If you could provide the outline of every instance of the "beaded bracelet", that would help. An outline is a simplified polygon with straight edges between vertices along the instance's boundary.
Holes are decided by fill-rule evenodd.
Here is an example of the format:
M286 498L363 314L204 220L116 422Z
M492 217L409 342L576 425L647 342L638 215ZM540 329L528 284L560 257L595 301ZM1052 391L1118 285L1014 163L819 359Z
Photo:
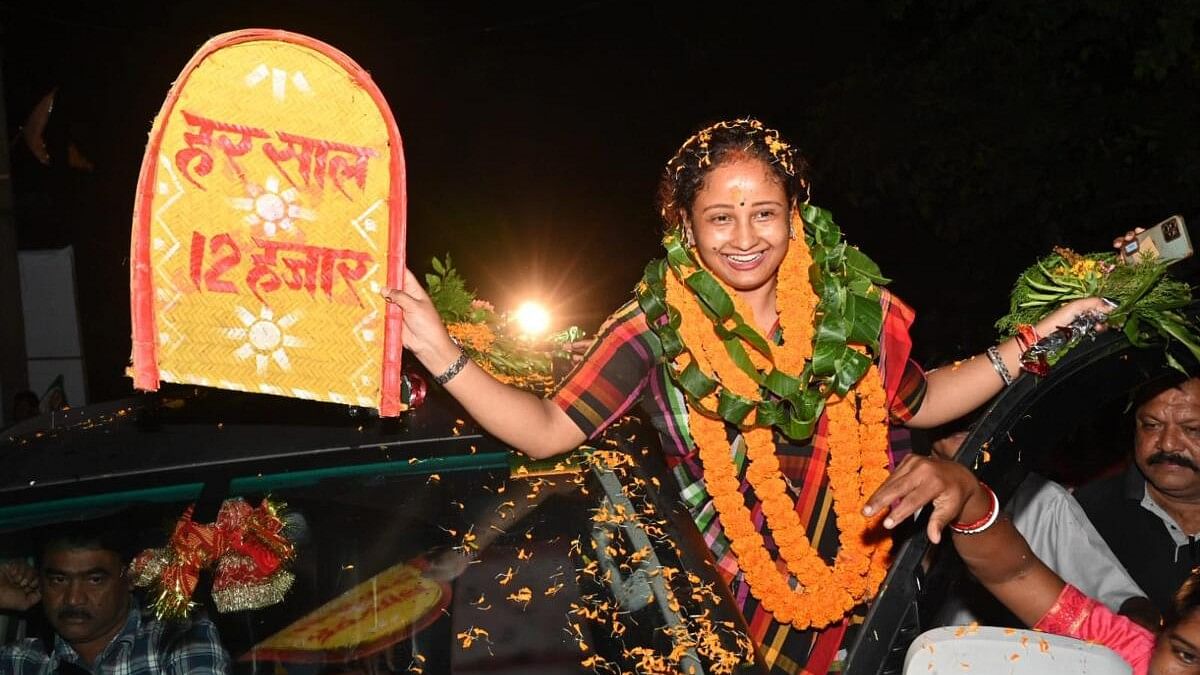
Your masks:
M964 535L973 535L981 533L985 531L994 525L998 518L1000 513L1000 506L998 498L994 491L984 483L980 482L980 486L990 495L991 503L989 510L984 516L976 521L969 523L955 523L950 525L950 528L954 533Z
M1005 386L1011 385L1014 380L1003 360L999 353L997 346L993 345L986 350L987 356L996 372L997 372Z

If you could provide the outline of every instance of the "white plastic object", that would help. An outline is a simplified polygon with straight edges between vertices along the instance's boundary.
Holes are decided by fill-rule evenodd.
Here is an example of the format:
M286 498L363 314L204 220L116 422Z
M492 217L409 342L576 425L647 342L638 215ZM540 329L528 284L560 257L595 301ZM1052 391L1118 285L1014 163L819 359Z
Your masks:
M1058 675L1131 675L1132 669L1119 655L1104 646L1066 637L1031 630L972 625L939 627L921 634L910 646L905 659L904 675L1044 675L1051 673Z

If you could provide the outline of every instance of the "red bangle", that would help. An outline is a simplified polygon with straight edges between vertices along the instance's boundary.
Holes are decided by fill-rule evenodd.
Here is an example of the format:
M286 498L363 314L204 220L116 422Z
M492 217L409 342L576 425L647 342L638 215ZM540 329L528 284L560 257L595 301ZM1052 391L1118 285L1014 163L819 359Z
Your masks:
M1017 326L1016 339L1023 353L1041 340L1034 327L1029 324L1021 324Z
M997 495L985 483L981 482L979 484L989 495L991 499L991 504L988 512L978 520L971 523L955 523L950 525L950 529L957 534L968 535L978 534L988 529L995 523L998 518L1000 510L1000 505Z

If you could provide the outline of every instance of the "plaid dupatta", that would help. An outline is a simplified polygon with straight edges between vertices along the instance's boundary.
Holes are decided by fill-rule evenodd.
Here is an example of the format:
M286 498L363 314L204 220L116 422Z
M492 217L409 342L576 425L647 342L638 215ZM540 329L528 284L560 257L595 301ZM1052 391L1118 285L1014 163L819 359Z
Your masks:
M591 439L640 399L658 433L666 460L680 488L681 497L715 559L720 573L745 617L753 638L772 673L823 673L839 669L838 652L865 616L865 605L855 608L843 623L821 630L801 630L776 622L749 592L703 479L704 474L688 426L688 408L683 392L674 385L665 365L658 365L659 345L636 301L615 312L601 329L597 340L584 360L550 396ZM776 433L776 452L810 540L827 564L833 562L838 550L838 531L827 474L828 450L825 421L822 417L813 436L806 444L795 444ZM902 423L914 416L925 394L925 376L910 358L911 346L908 330L915 317L913 311L885 290L881 295L884 323L879 362L893 422ZM775 558L779 557L758 501L745 477L746 461L744 442L734 426L728 427L732 453L754 522ZM901 448L894 432L890 453L894 466ZM777 329L773 337L777 343L784 338Z

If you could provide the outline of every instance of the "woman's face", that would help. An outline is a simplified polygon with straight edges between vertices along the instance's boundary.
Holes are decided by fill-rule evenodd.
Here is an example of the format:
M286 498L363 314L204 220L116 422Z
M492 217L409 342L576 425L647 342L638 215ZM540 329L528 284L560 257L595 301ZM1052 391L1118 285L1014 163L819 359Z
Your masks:
M1200 673L1200 612L1194 612L1171 628L1161 634L1156 643L1149 670L1151 675L1188 675Z
M731 287L744 293L773 287L776 272L787 251L789 243L789 216L785 188L765 164L754 158L743 158L723 162L708 173L691 206L685 226L690 228L699 256L708 268Z

